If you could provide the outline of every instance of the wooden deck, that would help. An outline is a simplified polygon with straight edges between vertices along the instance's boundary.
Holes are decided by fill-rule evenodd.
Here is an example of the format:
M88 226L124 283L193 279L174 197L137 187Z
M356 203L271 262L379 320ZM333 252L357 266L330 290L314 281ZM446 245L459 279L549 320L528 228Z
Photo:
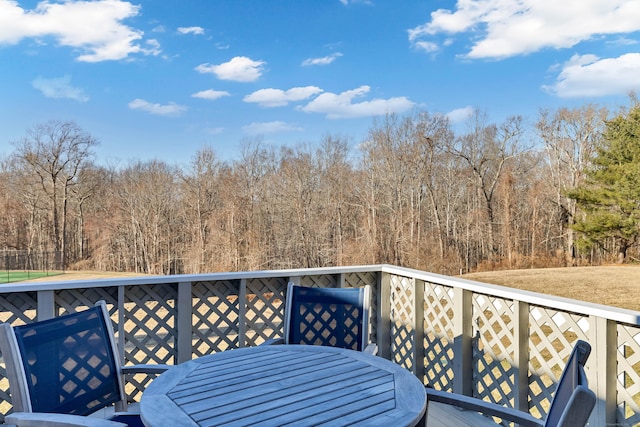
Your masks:
M479 414L448 405L439 403L432 402L428 404L427 413L427 427L497 427L499 425L490 419Z

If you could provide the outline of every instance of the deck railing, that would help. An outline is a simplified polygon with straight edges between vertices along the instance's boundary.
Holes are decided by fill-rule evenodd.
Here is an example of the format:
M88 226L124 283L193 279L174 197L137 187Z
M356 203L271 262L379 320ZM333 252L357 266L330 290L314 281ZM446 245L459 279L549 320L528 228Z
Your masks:
M463 393L529 411L541 417L548 408L555 384L575 341L582 338L594 347L587 365L590 386L596 393L598 400L590 421L591 426L628 426L640 424L640 313L386 265L369 266L148 277L62 282L7 284L0 288L0 321L21 324L79 310L105 299L110 310L125 363L162 363L175 364L210 353L259 344L270 338L281 336L286 288L289 281L309 286L344 287L372 286L373 292L371 328L372 340L378 344L380 356L390 359L411 371L430 387ZM0 364L0 414L11 410L9 391L4 369ZM135 377L130 379L127 390L133 400L139 400L148 379Z

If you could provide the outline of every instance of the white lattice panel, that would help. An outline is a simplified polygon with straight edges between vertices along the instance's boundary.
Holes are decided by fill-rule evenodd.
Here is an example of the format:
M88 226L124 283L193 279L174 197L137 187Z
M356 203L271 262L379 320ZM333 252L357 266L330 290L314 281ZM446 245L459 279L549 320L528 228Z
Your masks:
M335 275L321 275L317 276L306 276L302 277L300 283L302 286L309 287L332 288L338 287L337 279Z
M208 354L227 350L239 347L239 302L239 281L217 281L215 282L197 282L192 285L192 330L193 334L192 341L192 353L195 358Z
M166 284L161 286L153 285L144 285L127 288L126 294L127 300L124 305L124 320L125 346L124 351L126 364L177 364L177 352L175 346L177 332L175 322L177 312L176 308L177 290L175 286ZM146 375L135 375L128 378L128 386L127 393L130 399L138 401L142 393L152 379Z
M617 391L618 395L617 400L618 413L617 416L618 422L622 425L636 426L640 424L640 328L622 325L618 325L618 347L617 358L618 374Z
M514 320L513 302L480 294L476 294L473 299L474 351L474 358L473 387L475 396L492 402L513 407L514 400L513 393L516 388L514 384L515 376L513 368L514 364L513 357L514 333L513 318Z
M0 321L16 325L20 325L32 322L36 319L36 314L37 298L35 292L26 292L24 293L0 294ZM0 367L0 412L4 414L8 413L12 407L9 392L9 384L7 379L5 366L3 361Z
M425 311L424 318L425 341L424 346L426 362L425 367L426 380L428 385L440 390L452 390L454 373L452 368L454 355L453 348L454 333L451 320L454 312L453 293L452 288L430 283L425 283L424 307Z
M415 330L413 325L415 325L415 315L414 311L415 303L414 297L415 287L415 280L409 278L397 276L391 276L391 308L390 312L391 324L391 332L390 330L392 360L409 370L413 370L415 365L414 348Z
M104 300L108 306L117 306L117 297L118 291L116 287L111 287L107 288L68 289L57 291L55 300L57 306L56 315L62 315L66 313L71 313L80 311L90 307L94 306L97 301ZM117 325L114 324L114 329L117 334Z
M247 305L246 316L247 332L246 337L248 346L258 345L269 339L274 338L283 337L284 306L287 283L285 279L254 279L247 281Z
M376 314L378 311L378 298L377 275L371 272L358 272L345 275L345 286L350 287L363 287L367 285L371 285L371 307L369 323L370 327L370 342L377 343L377 318Z
M532 307L530 313L530 357L529 394L531 413L535 416L545 414L550 404L556 384L577 339L588 340L586 333L588 329L588 323L586 317L570 313L562 312L542 307Z

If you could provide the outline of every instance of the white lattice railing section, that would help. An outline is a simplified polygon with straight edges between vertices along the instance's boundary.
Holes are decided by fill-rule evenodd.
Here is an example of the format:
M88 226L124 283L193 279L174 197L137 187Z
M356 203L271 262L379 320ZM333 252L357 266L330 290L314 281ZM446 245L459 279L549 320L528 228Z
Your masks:
M617 397L616 404L618 410L617 415L618 420L625 425L640 425L640 408L639 404L640 388L640 329L637 325L633 326L620 324L617 327L618 336L617 355Z
M426 361L433 361L437 363L425 363L425 383L438 389L453 389L453 360L454 352L453 348L454 338L454 332L451 321L454 310L453 289L435 284L427 284L424 293L424 319L425 323L424 340L424 353Z
M514 310L514 305L512 301L479 294L475 294L473 301L473 336L475 340L473 347L474 352L473 359L474 367L473 374L473 389L478 397L497 403L514 407L515 397L515 370L514 351L516 347L515 339Z
M571 352L573 342L578 339L589 340L587 334L589 327L588 321L585 316L538 307L531 309L530 323L531 327L529 375L529 388L533 391L530 395L531 405L537 413L544 413L550 404L553 390L566 361Z
M391 352L394 362L404 367L409 370L415 370L415 363L416 355L414 350L415 336L415 305L413 295L415 287L414 282L411 278L398 276L391 277L391 304L390 308L391 326L390 334L391 336Z
M0 294L0 321L21 324L83 309L102 299L108 304L124 363L162 363L175 364L214 352L255 345L282 335L287 282L292 281L306 286L329 287L358 287L370 285L372 290L371 339L378 344L380 356L392 360L411 371L430 387L463 393L529 411L536 416L544 414L549 405L558 377L575 341L581 338L591 343L593 350L587 366L590 384L599 398L590 425L640 425L640 313L558 298L385 265L351 267L152 277L110 280L4 285ZM11 410L8 385L0 364L0 414ZM129 378L127 393L137 401L149 380L144 377Z
M230 281L208 282L198 282L192 285L193 308L192 313L192 330L194 334L192 348L194 357L199 357L220 349L230 349L239 347L239 291L240 287L238 281Z

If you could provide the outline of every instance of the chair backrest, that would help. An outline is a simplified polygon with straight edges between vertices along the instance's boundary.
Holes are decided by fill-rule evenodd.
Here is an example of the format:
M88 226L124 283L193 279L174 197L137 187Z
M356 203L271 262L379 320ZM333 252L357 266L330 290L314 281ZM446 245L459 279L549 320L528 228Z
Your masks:
M369 286L358 288L317 288L305 287L289 283L286 300L285 323L285 344L300 344L321 345L351 349L361 351L367 346L369 338L369 318L371 291Z
M578 340L575 345L559 380L545 423L545 427L574 427L586 425L596 400L595 394L589 388L584 366L591 352L591 346L586 341Z
M21 326L0 325L0 346L7 369L14 411L55 413L87 415L123 399L124 395L120 366L117 361L111 321L104 301L87 310Z

